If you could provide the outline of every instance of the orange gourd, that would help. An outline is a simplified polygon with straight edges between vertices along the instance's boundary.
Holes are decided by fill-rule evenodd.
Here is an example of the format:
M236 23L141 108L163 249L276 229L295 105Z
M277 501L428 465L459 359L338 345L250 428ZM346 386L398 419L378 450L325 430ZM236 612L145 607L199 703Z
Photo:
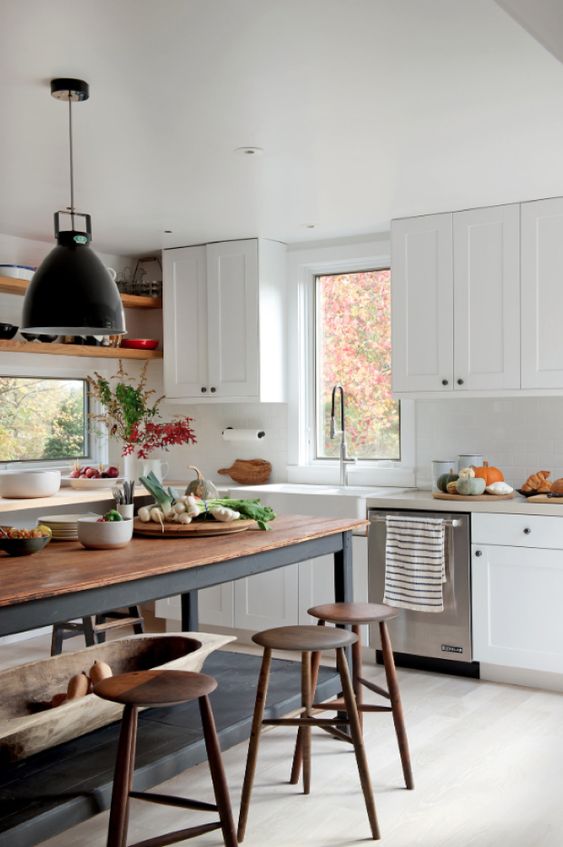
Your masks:
M504 476L501 470L493 466L489 466L488 462L484 460L483 466L474 468L476 477L484 479L487 485L490 485L495 482L500 482L504 481Z

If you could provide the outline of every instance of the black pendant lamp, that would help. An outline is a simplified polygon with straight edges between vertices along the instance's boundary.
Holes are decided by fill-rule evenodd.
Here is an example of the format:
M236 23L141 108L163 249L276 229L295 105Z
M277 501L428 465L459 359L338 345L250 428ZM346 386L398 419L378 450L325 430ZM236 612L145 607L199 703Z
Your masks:
M91 215L76 212L74 203L73 141L72 130L72 104L89 98L89 86L85 81L73 79L56 79L51 81L51 95L57 99L67 101L69 110L70 180L70 206L54 214L56 245L37 269L25 294L22 317L22 331L45 334L100 335L117 335L126 332L123 307L117 287L103 263L90 247L91 235ZM62 231L60 227L60 215L70 215L71 228ZM74 222L77 217L84 220L84 229L77 229Z

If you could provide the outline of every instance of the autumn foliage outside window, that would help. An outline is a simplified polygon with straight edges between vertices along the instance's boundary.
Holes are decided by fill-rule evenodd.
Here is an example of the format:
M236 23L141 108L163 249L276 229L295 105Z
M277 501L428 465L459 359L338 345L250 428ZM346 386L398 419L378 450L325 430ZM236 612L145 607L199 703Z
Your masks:
M49 460L82 458L88 454L87 411L86 382L81 379L61 379L37 377L11 377L1 376L0 381L0 462Z
M391 331L390 308L390 270L385 269L339 274L321 275L316 278L316 395L317 421L317 458L337 458L339 451L339 439L330 439L331 388L338 383L343 385L346 396L346 426L349 455L364 460L400 460L400 403L391 397Z

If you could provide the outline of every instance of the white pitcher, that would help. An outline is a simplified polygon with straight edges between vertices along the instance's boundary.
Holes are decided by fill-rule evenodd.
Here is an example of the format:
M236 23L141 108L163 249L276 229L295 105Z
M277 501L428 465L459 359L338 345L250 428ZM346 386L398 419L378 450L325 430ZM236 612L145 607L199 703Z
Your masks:
M140 467L140 475L145 476L149 474L152 471L159 480L162 483L168 471L168 462L163 462L159 459L144 459L139 461Z

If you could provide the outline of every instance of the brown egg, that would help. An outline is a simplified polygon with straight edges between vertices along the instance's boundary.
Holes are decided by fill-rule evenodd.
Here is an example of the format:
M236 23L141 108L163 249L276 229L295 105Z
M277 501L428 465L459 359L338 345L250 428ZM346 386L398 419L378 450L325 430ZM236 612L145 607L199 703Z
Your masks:
M61 693L55 694L52 698L50 702L51 708L55 708L59 706L67 700L67 695L65 691Z

